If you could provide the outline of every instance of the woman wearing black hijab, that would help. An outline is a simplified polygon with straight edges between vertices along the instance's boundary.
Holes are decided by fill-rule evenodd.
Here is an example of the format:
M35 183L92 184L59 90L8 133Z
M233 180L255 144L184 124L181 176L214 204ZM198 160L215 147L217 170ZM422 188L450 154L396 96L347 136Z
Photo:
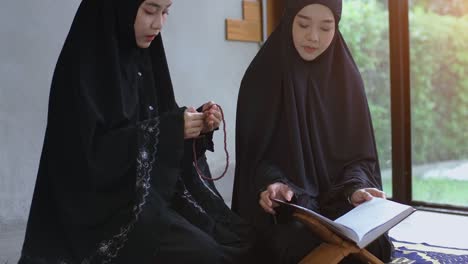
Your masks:
M51 88L46 134L20 263L236 263L244 260L249 250L250 232L247 226L227 208L213 184L200 179L193 166L192 141L197 140L197 155L200 168L209 177L209 172L204 155L206 149L212 150L212 130L218 126L220 121L219 109L212 102L205 104L198 113L192 108L178 107L175 101L160 31L166 19L172 0L83 0L76 15L56 66Z
M275 262L282 263L296 263L321 242L299 223L291 219L284 219L273 210L277 205L270 198L290 200L333 219L337 218L361 203L374 197L386 197L381 190L381 178L372 125L362 79L338 27L341 15L342 0L288 0L281 23L266 42L248 68L242 81L238 99L236 127L236 167L232 209L242 217L253 223L264 240L264 246ZM392 245L384 235L367 248L385 262L391 258Z

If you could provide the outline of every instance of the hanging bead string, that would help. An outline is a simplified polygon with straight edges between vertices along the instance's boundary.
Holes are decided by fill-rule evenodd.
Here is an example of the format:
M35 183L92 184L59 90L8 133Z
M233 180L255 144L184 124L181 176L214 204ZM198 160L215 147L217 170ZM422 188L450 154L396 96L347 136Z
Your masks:
M204 175L198 166L198 159L196 153L196 139L193 139L193 147L194 167L201 178L212 181L216 181L222 178L226 175L229 165L229 154L227 148L227 140L226 125L226 121L225 121L223 109L219 105L215 105L220 109L223 125L224 143L224 149L226 156L226 163L224 171L220 176L213 178L208 177Z

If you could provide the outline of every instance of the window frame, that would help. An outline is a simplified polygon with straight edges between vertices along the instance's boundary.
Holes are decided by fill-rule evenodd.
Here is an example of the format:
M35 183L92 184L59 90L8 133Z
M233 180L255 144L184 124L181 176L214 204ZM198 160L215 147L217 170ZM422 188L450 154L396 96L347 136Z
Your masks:
M412 197L412 159L411 128L412 124L411 119L411 99L410 70L411 64L410 59L409 0L388 0L390 53L391 97L392 154L392 199L396 201L414 206L420 209L425 210L456 214L468 215L468 207L440 204L418 201L414 201Z

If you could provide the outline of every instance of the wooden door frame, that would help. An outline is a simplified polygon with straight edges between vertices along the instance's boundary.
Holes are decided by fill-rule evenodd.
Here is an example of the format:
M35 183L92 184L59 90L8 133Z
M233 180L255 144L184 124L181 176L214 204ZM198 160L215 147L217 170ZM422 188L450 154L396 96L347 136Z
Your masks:
M265 4L266 2L266 29L267 33L265 37L268 37L274 30L279 23L283 14L285 6L285 1L288 1L286 0L267 0L262 2Z

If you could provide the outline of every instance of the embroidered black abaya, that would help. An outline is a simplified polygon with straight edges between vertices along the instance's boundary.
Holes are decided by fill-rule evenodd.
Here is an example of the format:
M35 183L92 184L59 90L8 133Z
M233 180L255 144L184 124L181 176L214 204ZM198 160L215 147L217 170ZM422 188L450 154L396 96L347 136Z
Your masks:
M248 251L250 234L247 226L227 208L213 184L200 180L192 165L192 140L184 140L184 108L179 108L175 100L160 33L147 50L136 47L134 23L141 0L83 0L78 10L56 66L51 87L46 134L20 263L234 263L243 260ZM204 156L205 148L212 148L211 134L207 134L198 144L199 163L206 175L210 175Z

